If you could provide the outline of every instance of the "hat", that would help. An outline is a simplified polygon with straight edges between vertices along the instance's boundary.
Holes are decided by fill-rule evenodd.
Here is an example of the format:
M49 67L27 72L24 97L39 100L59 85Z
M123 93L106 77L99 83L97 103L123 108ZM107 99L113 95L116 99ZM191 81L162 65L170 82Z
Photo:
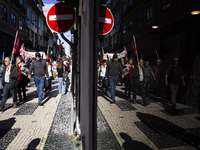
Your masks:
M41 53L37 52L35 53L35 57L39 56L40 58L40 54Z
M113 56L113 58L118 58L118 55L115 53Z

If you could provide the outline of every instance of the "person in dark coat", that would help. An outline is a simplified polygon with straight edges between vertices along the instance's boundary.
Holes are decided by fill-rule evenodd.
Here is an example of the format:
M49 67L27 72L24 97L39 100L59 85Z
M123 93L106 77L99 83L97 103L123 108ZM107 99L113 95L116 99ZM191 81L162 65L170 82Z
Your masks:
M117 83L119 76L119 72L123 79L124 77L123 72L120 62L117 61L118 57L119 56L115 53L113 56L113 59L112 60L108 62L106 70L106 76L105 80L109 79L109 83L111 88L111 97L113 104L115 101L115 91Z
M144 80L145 82L144 77L144 70L143 65L144 63L142 59L139 60L139 64L138 66L134 66L132 73L133 83L133 102L136 103L136 97L138 89L140 89L141 94L143 101L144 106L146 106L150 104L151 103L147 102L145 94L145 90L144 88L145 84Z
M3 71L2 84L3 94L0 107L0 111L4 111L5 106L9 92L11 92L13 99L13 108L16 108L17 106L17 90L16 92L17 84L17 80L19 76L18 71L15 65L12 65L11 62L10 58L6 57L5 59L5 63L6 67L4 67Z

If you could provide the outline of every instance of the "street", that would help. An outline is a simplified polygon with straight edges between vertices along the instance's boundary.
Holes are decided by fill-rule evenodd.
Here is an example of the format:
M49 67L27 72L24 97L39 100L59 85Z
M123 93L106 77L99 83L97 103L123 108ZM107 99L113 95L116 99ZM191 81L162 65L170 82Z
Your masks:
M184 150L190 150L197 149L200 139L200 113L195 109L185 105L178 103L176 108L172 108L167 102L156 97L152 95L149 100L151 104L147 106L142 106L142 98L137 94L137 104L133 104L133 103L129 101L124 99L124 86L117 86L116 91L116 103L110 103L110 98L103 93L99 88L98 91L98 105L99 109L98 116L98 137L98 149L105 150L113 149L136 150L155 150L159 149L166 150L175 150L179 149ZM102 118L101 111L104 117ZM104 122L102 123L102 119Z
M60 94L58 94L58 83L57 78L52 81L52 87L51 92L47 94L44 98L42 102L44 106L38 106L38 101L36 89L34 81L30 82L27 88L27 102L18 104L20 105L16 108L12 108L12 98L9 98L6 104L5 111L0 113L0 150L36 150L52 150L59 149L57 150L74 149L80 149L80 146L75 147L78 145L78 141L71 136L69 136L70 130L70 111L71 106L70 102L71 98L69 93L63 96Z

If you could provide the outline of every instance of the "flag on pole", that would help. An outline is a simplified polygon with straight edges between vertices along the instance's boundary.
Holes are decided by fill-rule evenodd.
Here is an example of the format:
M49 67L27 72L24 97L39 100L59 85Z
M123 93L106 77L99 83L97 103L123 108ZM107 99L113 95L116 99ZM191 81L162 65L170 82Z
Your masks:
M102 49L101 49L98 54L100 57L100 62L102 65L103 60L104 50L102 45Z
M133 37L131 47L132 51L134 56L136 56L137 46L136 45L135 36L133 34Z
M141 58L143 61L143 55L141 53Z
M4 61L5 57L5 50L2 55L2 61Z
M19 53L20 51L20 56L21 54L23 61L25 58L25 52L24 47L24 43L23 43L20 48Z
M18 32L17 30L14 43L13 48L13 54L17 54L18 53L18 49L20 46L20 37Z
M158 60L159 59L161 58L159 56L157 50L155 50Z
M50 48L48 44L47 55L48 59L51 61L50 55L54 54L53 53L53 52Z
M43 59L43 50L42 52L41 59Z
M124 49L126 52L126 60L128 61L127 53L128 55L128 53L125 46L124 45Z

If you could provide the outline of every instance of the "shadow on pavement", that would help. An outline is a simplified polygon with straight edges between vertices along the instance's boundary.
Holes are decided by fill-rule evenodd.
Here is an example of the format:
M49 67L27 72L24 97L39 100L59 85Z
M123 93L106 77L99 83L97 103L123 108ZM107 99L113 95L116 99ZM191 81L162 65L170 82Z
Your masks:
M159 117L153 115L137 112L137 116L147 128L148 130L149 131L143 130L143 129L139 127L141 131L142 129L144 133L145 134L153 141L156 146L160 146L159 141L163 141L161 139L165 140L165 142L161 144L167 143L166 145L169 143L174 142L174 144L178 143L182 144L183 143L190 145L196 148L198 148L198 146L200 143L200 137L197 136L188 132L187 130L178 126L173 123ZM153 138L150 136L149 136L147 132L153 133L155 134ZM160 140L155 140L156 138ZM163 146L165 145L161 145ZM163 148L165 147L161 147ZM167 148L166 146L165 148Z
M6 120L0 121L0 139L10 131L12 127L15 123L16 122L15 118L11 118Z
M132 149L137 150L154 150L147 145L141 142L132 140L130 136L128 134L124 133L120 133L121 138L125 140L125 141L122 145L123 149L126 150L134 150Z
M38 150L36 148L39 144L40 143L40 139L39 138L35 138L37 139L32 140L29 144L27 148L28 149L23 149L26 150Z

